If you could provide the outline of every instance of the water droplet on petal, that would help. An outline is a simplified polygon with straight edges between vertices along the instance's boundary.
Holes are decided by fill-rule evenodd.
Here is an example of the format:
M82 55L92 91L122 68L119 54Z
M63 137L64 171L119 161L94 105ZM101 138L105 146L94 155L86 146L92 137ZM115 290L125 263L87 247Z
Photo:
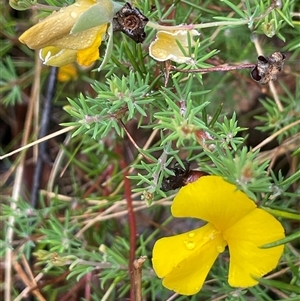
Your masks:
M208 238L211 240L213 240L215 238L215 234L214 233L210 233Z
M72 18L76 19L77 17L77 13L73 11L74 12L70 12L72 13L70 14Z
M193 232L191 232L187 235L191 238L195 236L195 233Z
M223 245L218 245L217 247L217 251L220 253L224 252L225 248Z
M195 247L195 243L192 241L184 241L185 247L189 250L193 250Z

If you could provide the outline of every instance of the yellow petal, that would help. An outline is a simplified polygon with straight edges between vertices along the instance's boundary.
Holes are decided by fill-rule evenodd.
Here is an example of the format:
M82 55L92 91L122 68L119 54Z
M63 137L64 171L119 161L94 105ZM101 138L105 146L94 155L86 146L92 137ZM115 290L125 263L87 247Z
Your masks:
M53 13L39 23L30 28L20 36L19 40L30 48L33 49L40 49L53 44L54 41L59 39L69 34L76 21L80 15L93 5L97 5L94 0L81 0L69 6L61 8L59 11Z
M188 34L188 30L179 30L174 32L168 31L161 31L157 32L156 39L150 45L149 49L149 53L155 60L160 61L165 61L169 59L179 63L187 63L193 60L189 57L184 56L181 50L177 44L175 40L179 41L182 46L188 51ZM193 30L189 32L190 36L200 35L197 31ZM191 40L192 46L195 44L193 40Z
M172 213L175 217L195 217L210 222L220 231L224 231L230 227L247 214L256 208L255 203L242 192L237 190L237 187L225 181L220 177L216 176L203 176L198 180L189 184L181 189L175 198L171 207Z
M46 47L40 50L40 57L43 61L45 65L60 67L71 63L75 62L77 57L77 52L76 50L72 50L60 49L56 47L53 47L49 46L51 47Z
M99 35L101 35L101 39L102 41L102 37L106 34L107 23L99 26L91 28L87 30L74 34L67 35L60 39L58 39L52 42L51 46L59 47L61 48L77 50L81 49L85 49L92 46L95 42L95 38ZM101 42L101 40L98 46L98 48Z
M285 237L284 230L281 224L272 215L261 209L255 209L249 213L230 228L222 234L225 240L227 241L230 253L229 284L236 287L246 287L255 285L258 282L251 277L254 276L259 278L269 272L276 267L285 247L282 245L277 247L265 249L260 248L260 246L276 241Z
M57 77L58 81L62 82L66 82L77 78L77 70L74 64L69 64L64 66L63 66L59 68L58 74Z
M100 26L100 31L98 28L98 34L96 35L92 44L90 47L82 50L79 50L77 54L77 63L83 66L89 66L95 61L99 58L99 47L102 41L102 37L106 30L107 25L102 25L104 26Z
M197 293L201 288L210 269L219 253L223 252L226 244L219 232L210 224L208 224L203 227L178 235L171 237L163 238L157 241L154 245L152 263L153 261L153 267L158 276L163 279L163 285L169 289L184 295L191 295Z

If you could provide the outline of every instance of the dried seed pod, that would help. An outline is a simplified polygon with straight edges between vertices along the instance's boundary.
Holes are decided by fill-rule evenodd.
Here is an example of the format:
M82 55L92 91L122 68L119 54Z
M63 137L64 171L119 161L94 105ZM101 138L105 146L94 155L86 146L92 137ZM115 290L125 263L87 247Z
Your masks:
M146 36L144 29L148 21L148 18L140 12L137 8L133 7L127 2L120 11L118 11L113 19L113 31L121 31L131 38L137 43L141 43L145 40Z
M252 79L262 84L266 84L269 82L277 79L277 75L283 68L284 61L286 57L284 53L279 52L275 52L268 57L262 56L263 55L258 56L258 60L257 64L251 72L251 75Z

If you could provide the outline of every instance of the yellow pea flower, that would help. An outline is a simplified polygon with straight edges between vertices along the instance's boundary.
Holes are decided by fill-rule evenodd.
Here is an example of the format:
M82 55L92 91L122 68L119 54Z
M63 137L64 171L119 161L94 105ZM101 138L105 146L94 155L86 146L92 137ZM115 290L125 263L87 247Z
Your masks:
M40 56L46 65L55 66L59 67L76 61L83 66L89 66L99 58L99 47L106 34L110 21L112 21L115 10L114 3L110 0L77 0L74 4L60 9L29 29L20 36L19 40L32 49L40 49ZM102 15L97 15L100 11Z
M151 57L158 61L162 61L171 60L180 63L190 63L193 61L191 57L186 57L178 45L176 39L188 53L188 33L191 37L201 35L195 30L184 30L166 31L162 30L157 32L156 38L149 47L149 53ZM195 45L195 41L191 38L191 45L193 46Z
M266 249L260 247L264 245L284 238L284 230L281 224L274 217L264 210L257 208L256 204L245 194L237 189L234 185L228 183L218 176L203 176L198 180L180 189L171 207L172 215L176 217L191 217L201 219L208 222L205 226L182 234L160 239L154 244L152 263L157 276L163 279L163 285L169 289L183 295L191 295L197 293L202 287L207 275L218 255L224 251L227 245L229 249L230 259L228 281L231 286L244 288L256 285L258 282L255 278L261 277L275 268L283 252L284 246L282 245Z

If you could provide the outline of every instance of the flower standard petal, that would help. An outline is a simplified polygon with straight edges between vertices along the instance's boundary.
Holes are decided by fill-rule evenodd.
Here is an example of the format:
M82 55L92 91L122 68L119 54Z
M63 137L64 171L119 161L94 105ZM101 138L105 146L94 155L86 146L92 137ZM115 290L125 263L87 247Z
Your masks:
M77 18L86 10L93 5L97 5L94 0L80 0L75 3L67 7L62 8L58 11L53 13L49 16L23 33L19 38L22 43L26 44L29 48L34 49L39 49L43 48L47 46L53 46L53 42L69 34Z
M151 57L158 61L165 61L169 59L179 63L188 63L192 61L192 58L184 56L180 48L176 42L176 40L187 50L188 45L188 30L179 30L174 32L170 31L158 31L156 37L149 47L149 53ZM200 34L195 30L191 30L189 33L192 37ZM195 43L192 39L191 41L192 47Z
M95 38L99 35L101 36L101 41L103 36L105 36L107 25L108 24L104 24L99 26L74 34L67 35L62 38L55 41L50 45L53 46L62 48L76 50L81 49L85 49L89 47L95 42Z
M259 278L269 272L276 267L285 247L283 245L266 249L260 248L261 246L278 240L284 238L284 230L281 224L270 214L262 209L257 208L246 215L235 224L224 232L223 235L228 244L230 254L229 285L237 287L244 287L253 286L259 282L252 277Z
M195 217L212 223L215 227L221 231L225 230L234 224L244 216L256 208L255 203L242 192L237 190L237 187L225 181L219 176L203 176L200 179L181 188L174 200L171 208L173 216L178 217Z
M163 285L169 289L184 295L191 295L197 293L201 288L210 269L219 253L223 252L226 244L218 230L212 224L208 224L200 228L178 235L171 237L163 238L157 241L154 245L152 263L153 261L153 267L158 276L163 279Z

